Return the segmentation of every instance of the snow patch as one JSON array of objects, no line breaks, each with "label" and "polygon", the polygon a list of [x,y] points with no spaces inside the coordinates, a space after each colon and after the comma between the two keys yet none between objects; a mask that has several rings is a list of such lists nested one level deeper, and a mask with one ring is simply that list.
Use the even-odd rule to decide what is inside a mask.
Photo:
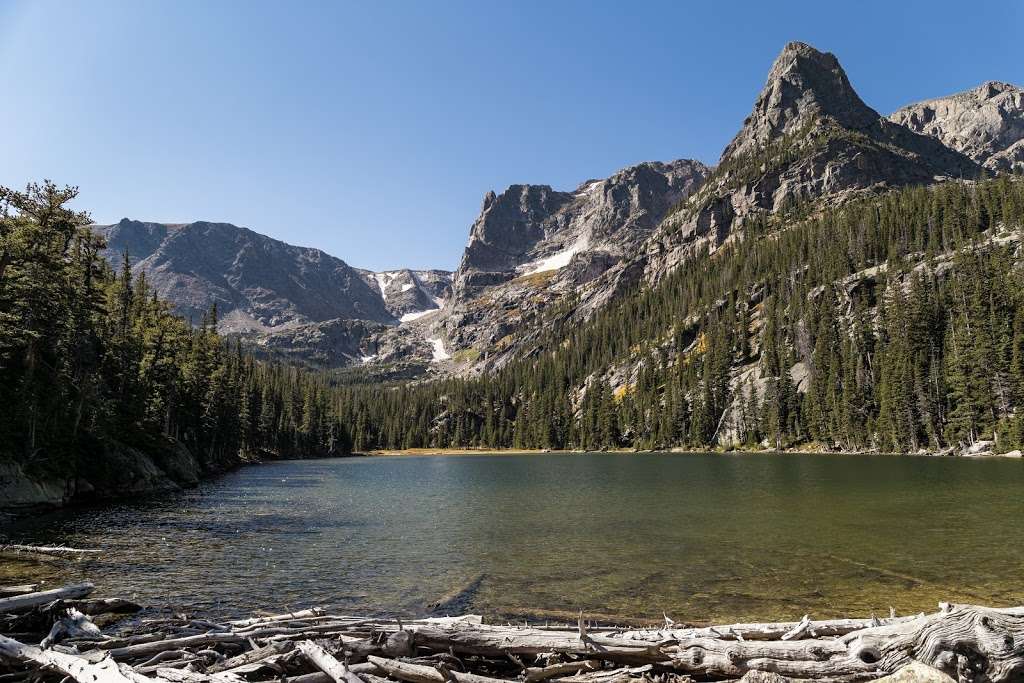
[{"label": "snow patch", "polygon": [[401,286],[401,291],[404,292],[408,291],[416,287],[416,283],[406,283]]},{"label": "snow patch", "polygon": [[386,289],[390,283],[395,277],[395,273],[389,272],[383,272],[381,273],[374,273],[374,277],[377,282],[380,289],[382,299],[386,304],[387,298]]},{"label": "snow patch", "polygon": [[582,189],[575,194],[578,196],[588,194],[593,192],[603,184],[604,180],[598,180],[588,184]]},{"label": "snow patch", "polygon": [[567,265],[575,254],[585,250],[589,247],[589,238],[584,234],[574,243],[561,251],[539,260],[528,263],[519,267],[523,275],[528,275],[546,271],[559,269]]},{"label": "snow patch", "polygon": [[410,322],[416,320],[436,311],[438,309],[426,309],[428,310],[407,313],[403,315],[399,319],[401,323]]},{"label": "snow patch", "polygon": [[372,355],[362,355],[360,358],[360,363],[366,364],[372,362],[377,359],[377,353]]},{"label": "snow patch", "polygon": [[432,346],[433,356],[432,361],[437,362],[451,359],[451,355],[446,351],[443,340],[436,338],[428,338],[427,340]]}]

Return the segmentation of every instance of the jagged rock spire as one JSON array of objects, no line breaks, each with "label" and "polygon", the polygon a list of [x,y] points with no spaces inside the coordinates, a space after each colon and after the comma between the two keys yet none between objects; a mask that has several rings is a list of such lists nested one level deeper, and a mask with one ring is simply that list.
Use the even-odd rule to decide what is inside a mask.
[{"label": "jagged rock spire", "polygon": [[835,55],[821,52],[806,43],[789,42],[772,64],[767,80],[742,128],[722,153],[722,160],[753,152],[775,139],[796,130],[812,119],[823,115],[831,117],[844,127],[858,129],[869,127],[879,119],[879,114],[865,104],[851,85],[846,74]]}]

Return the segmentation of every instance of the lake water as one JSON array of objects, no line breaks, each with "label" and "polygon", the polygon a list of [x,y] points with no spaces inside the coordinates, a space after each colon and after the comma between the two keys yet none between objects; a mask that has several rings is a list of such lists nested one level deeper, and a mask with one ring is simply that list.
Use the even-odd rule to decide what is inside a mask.
[{"label": "lake water", "polygon": [[[65,511],[18,523],[5,531],[17,541],[103,548],[103,558],[49,564],[41,570],[49,581],[88,577],[100,586],[98,593],[218,615],[323,605],[353,613],[423,614],[431,603],[480,577],[466,609],[493,616],[566,615],[577,612],[704,622],[882,614],[935,610],[937,601],[1024,605],[1024,462],[883,456],[642,454],[551,454],[432,457],[386,457],[279,462],[244,468],[195,489],[161,498]],[[4,582],[38,578],[40,570],[2,559]]]}]

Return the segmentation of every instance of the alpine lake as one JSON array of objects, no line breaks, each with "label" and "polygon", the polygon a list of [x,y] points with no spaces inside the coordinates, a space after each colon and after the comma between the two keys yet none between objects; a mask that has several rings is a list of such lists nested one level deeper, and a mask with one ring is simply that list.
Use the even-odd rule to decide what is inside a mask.
[{"label": "alpine lake", "polygon": [[276,462],[246,467],[190,490],[138,500],[64,510],[9,524],[4,533],[16,542],[102,549],[98,556],[33,564],[14,557],[1,560],[0,584],[44,580],[47,586],[88,578],[99,586],[96,595],[131,598],[145,605],[221,616],[319,606],[351,614],[423,615],[437,602],[454,597],[441,611],[470,612],[501,618],[567,620],[580,611],[593,618],[671,619],[694,623],[881,615],[934,611],[941,600],[1003,606],[1024,604],[1024,465],[1018,460],[888,456],[555,453],[448,456],[363,457]]}]

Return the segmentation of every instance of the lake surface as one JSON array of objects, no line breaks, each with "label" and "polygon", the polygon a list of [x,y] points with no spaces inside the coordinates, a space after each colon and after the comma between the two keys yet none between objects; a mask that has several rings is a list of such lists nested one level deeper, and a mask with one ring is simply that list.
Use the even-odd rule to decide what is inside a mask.
[{"label": "lake surface", "polygon": [[[43,570],[50,581],[89,577],[101,587],[97,594],[132,597],[150,606],[167,605],[220,616],[320,604],[353,613],[423,614],[429,604],[482,576],[467,606],[473,612],[514,617],[538,610],[660,618],[664,612],[678,621],[724,621],[881,614],[934,610],[939,600],[1024,605],[1024,462],[883,456],[637,454],[550,454],[431,457],[387,457],[279,462],[244,468],[193,490],[149,500],[64,511],[19,523],[5,532],[17,541],[103,548],[103,558],[49,564]],[[1,559],[3,581],[38,578],[39,570]]]}]

